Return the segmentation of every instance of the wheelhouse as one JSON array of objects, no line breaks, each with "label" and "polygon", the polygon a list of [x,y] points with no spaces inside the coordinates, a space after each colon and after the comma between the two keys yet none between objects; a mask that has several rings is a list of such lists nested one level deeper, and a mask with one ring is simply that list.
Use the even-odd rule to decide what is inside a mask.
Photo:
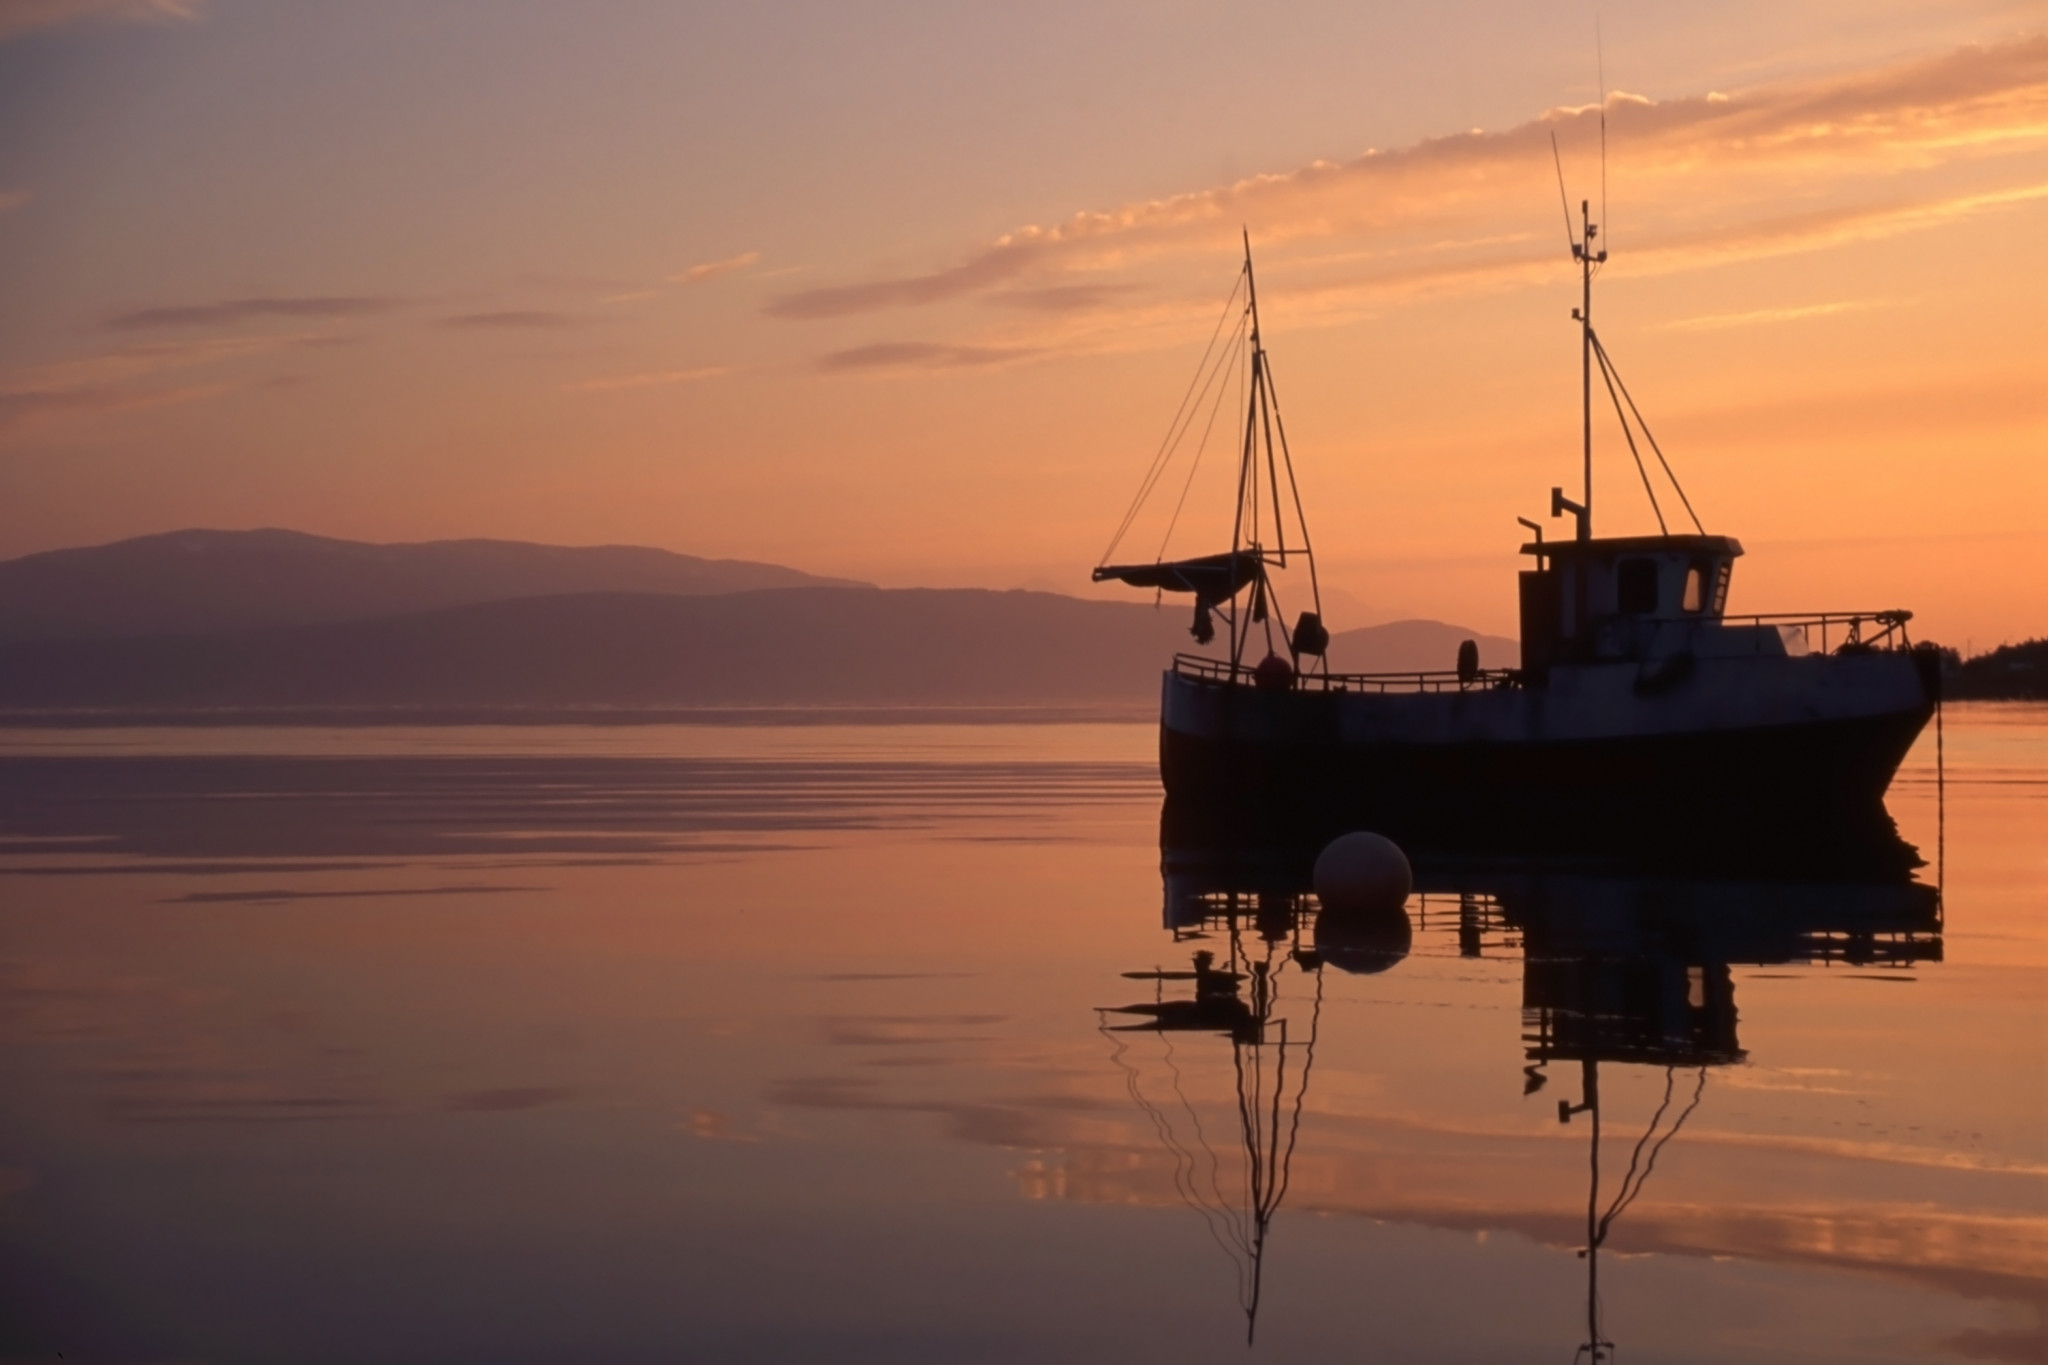
[{"label": "wheelhouse", "polygon": [[1691,623],[1718,623],[1725,613],[1734,560],[1744,552],[1733,537],[1697,534],[1533,542],[1521,550],[1537,559],[1537,567],[1519,575],[1523,670],[1539,672],[1552,664],[1612,652],[1601,643],[1665,632],[1661,627]]}]

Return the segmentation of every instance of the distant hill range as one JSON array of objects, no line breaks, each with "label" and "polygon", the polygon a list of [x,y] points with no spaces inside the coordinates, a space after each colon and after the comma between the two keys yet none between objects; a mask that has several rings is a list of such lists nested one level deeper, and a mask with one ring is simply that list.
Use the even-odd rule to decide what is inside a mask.
[{"label": "distant hill range", "polygon": [[[1191,649],[1186,604],[1114,603],[1041,592],[878,588],[766,564],[705,559],[629,547],[577,549],[481,540],[380,547],[277,531],[180,533],[0,563],[0,707],[21,711],[666,709],[708,707],[1112,707],[1146,714],[1156,703],[1159,673],[1175,651]],[[1475,638],[1489,667],[1515,663],[1516,643],[1432,621],[1406,621],[1336,633],[1329,660],[1340,671],[1450,669],[1460,640]]]},{"label": "distant hill range", "polygon": [[96,547],[51,551],[0,563],[0,641],[205,633],[371,619],[509,599],[600,592],[706,595],[785,587],[871,587],[852,580],[824,578],[771,564],[698,558],[650,548],[622,546],[564,547],[495,540],[457,540],[380,546],[270,529],[248,531],[189,530],[139,538]]}]

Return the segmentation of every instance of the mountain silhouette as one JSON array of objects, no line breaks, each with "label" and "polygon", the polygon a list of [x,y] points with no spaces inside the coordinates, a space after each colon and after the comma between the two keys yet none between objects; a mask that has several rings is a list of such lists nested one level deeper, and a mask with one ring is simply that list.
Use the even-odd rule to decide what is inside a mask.
[{"label": "mountain silhouette", "polygon": [[[520,598],[382,618],[203,634],[24,640],[0,646],[0,706],[21,710],[319,708],[645,708],[705,706],[1023,706],[1105,704],[1141,709],[1156,705],[1160,674],[1175,651],[1190,648],[1184,611],[1021,591],[795,587],[710,595],[595,593]],[[1436,622],[1403,622],[1340,633],[1330,646],[1334,662],[1351,670],[1449,669],[1465,632]],[[1512,663],[1513,642],[1479,636],[1487,663]]]},{"label": "mountain silhouette", "polygon": [[698,558],[650,548],[623,546],[567,547],[494,540],[456,540],[406,544],[368,544],[275,529],[244,531],[185,530],[92,547],[51,551],[0,563],[0,641],[210,633],[380,618],[508,599],[603,592],[703,595],[786,587],[862,587],[851,580],[823,578],[773,564]]}]

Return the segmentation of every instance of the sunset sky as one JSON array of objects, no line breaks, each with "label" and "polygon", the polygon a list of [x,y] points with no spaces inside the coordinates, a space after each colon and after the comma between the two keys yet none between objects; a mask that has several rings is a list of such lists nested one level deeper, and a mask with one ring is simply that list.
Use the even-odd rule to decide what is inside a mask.
[{"label": "sunset sky", "polygon": [[[1513,634],[1517,525],[1578,476],[1576,292],[1549,145],[1555,133],[1573,197],[1602,202],[1598,101],[1606,84],[1608,265],[1595,321],[1708,528],[1743,540],[1732,610],[1913,607],[1918,635],[1978,649],[2048,631],[2048,0],[1804,0],[1220,4],[1142,0],[939,5],[890,0],[758,4],[544,3],[539,0],[0,0],[0,556],[191,526],[280,526],[370,541],[473,537],[646,544],[907,585],[1033,586],[1081,593],[1169,421],[1252,237],[1265,327],[1338,628],[1417,615]],[[1611,417],[1597,430],[1602,532],[1656,529]],[[1199,554],[1227,534],[1227,494],[1198,486],[1173,548]]]}]

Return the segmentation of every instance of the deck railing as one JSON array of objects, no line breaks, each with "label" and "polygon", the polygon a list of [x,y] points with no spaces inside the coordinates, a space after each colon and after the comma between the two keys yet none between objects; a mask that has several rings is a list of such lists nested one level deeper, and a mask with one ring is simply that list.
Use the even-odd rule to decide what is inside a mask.
[{"label": "deck railing", "polygon": [[[1905,627],[1913,615],[1907,610],[1726,615],[1717,624],[1798,628],[1806,634],[1809,649],[1822,654],[1838,651],[1903,650],[1913,648]],[[1518,669],[1482,669],[1466,675],[1453,670],[1367,673],[1302,672],[1292,683],[1292,690],[1334,692],[1463,692],[1511,688],[1523,685],[1523,674]],[[1197,655],[1179,654],[1174,657],[1173,671],[1184,678],[1220,684],[1255,685],[1255,667]]]},{"label": "deck railing", "polygon": [[[1910,649],[1912,645],[1905,629],[1913,614],[1905,610],[1880,611],[1727,615],[1721,618],[1722,624],[1801,628],[1807,635],[1809,648],[1825,654],[1836,648],[1857,649]],[[1820,632],[1817,648],[1813,637],[1816,628]]]},{"label": "deck railing", "polygon": [[[1292,684],[1293,690],[1341,692],[1433,692],[1485,690],[1519,685],[1519,670],[1483,669],[1466,676],[1454,671],[1424,671],[1376,673],[1301,673]],[[1254,685],[1255,667],[1196,655],[1180,654],[1174,658],[1174,671],[1182,677],[1222,684]]]}]

